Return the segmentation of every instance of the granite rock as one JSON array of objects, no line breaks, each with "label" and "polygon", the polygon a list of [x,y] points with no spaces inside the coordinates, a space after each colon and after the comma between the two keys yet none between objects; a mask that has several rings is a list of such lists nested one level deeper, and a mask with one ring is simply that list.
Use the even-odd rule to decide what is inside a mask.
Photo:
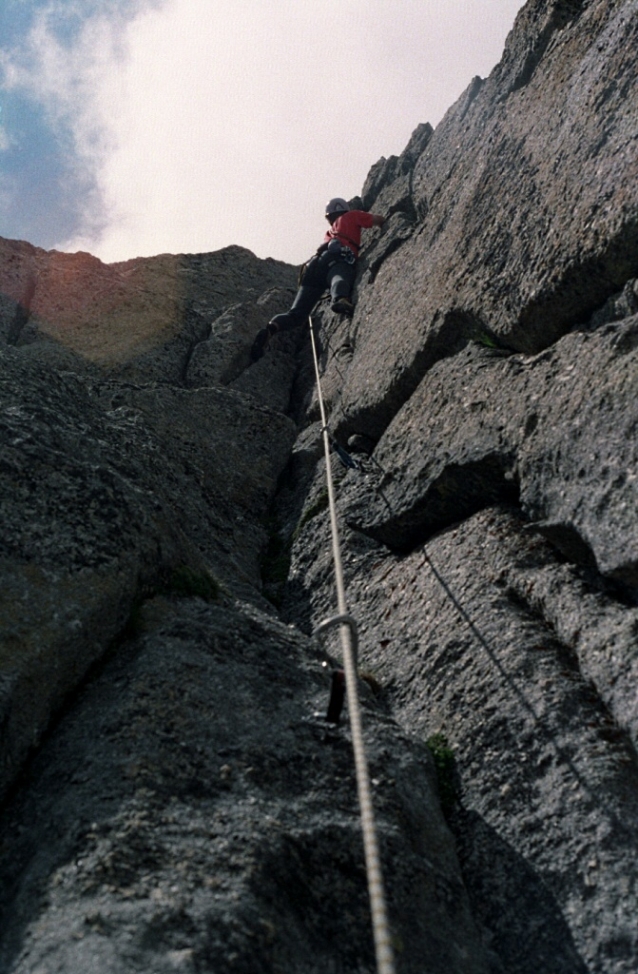
[{"label": "granite rock", "polygon": [[598,329],[573,332],[538,356],[496,355],[493,350],[471,343],[462,353],[437,363],[394,419],[375,448],[374,459],[384,472],[372,467],[365,490],[357,492],[348,519],[353,526],[369,532],[391,547],[408,550],[428,535],[499,499],[518,499],[525,514],[572,560],[587,563],[590,559],[604,576],[638,587],[638,538],[635,514],[638,509],[636,430],[638,426],[638,317],[633,316]]},{"label": "granite rock", "polygon": [[[245,603],[207,605],[200,600],[155,598],[146,603],[137,624],[138,634],[88,688],[29,771],[29,786],[1,821],[2,835],[14,837],[2,850],[0,967],[25,974],[45,964],[52,972],[88,969],[95,972],[224,970],[230,972],[374,970],[348,725],[332,729],[315,710],[325,706],[328,688],[311,641]],[[394,866],[388,889],[389,906],[407,974],[420,974],[424,964],[438,974],[488,974],[486,954],[470,911],[452,838],[438,807],[433,762],[425,746],[413,741],[371,700],[365,704],[366,742],[372,772],[381,847]]]},{"label": "granite rock", "polygon": [[443,119],[414,164],[411,179],[413,208],[420,217],[415,231],[384,262],[360,300],[356,322],[362,354],[354,359],[344,390],[338,423],[346,435],[357,433],[379,436],[392,416],[438,359],[453,353],[475,335],[487,333],[508,348],[528,354],[540,352],[594,312],[635,274],[638,263],[637,211],[633,189],[636,176],[636,65],[633,53],[638,37],[634,2],[556,3],[534,0],[523,8],[507,41],[503,59],[485,82],[475,80]]},{"label": "granite rock", "polygon": [[[382,690],[380,696],[407,732],[425,739],[442,738],[455,755],[454,807],[448,819],[457,843],[463,876],[484,944],[490,948],[490,970],[571,974],[633,971],[638,946],[633,919],[638,896],[638,787],[636,683],[638,666],[638,609],[628,607],[593,574],[563,561],[544,537],[532,531],[515,507],[500,504],[463,519],[402,556],[358,532],[343,528],[343,557],[346,592],[360,626],[360,664]],[[331,611],[333,600],[327,519],[317,514],[304,522],[294,542],[285,611],[300,627],[310,630]],[[348,472],[338,484],[341,497],[357,474]]]},{"label": "granite rock", "polygon": [[[385,226],[364,234],[352,321],[318,307],[313,324],[328,422],[347,604],[359,627],[359,686],[398,974],[634,974],[638,964],[638,708],[637,370],[636,105],[637,0],[530,0],[519,13],[500,63],[487,79],[475,78],[437,128],[419,124],[402,154],[378,161],[353,204],[386,214]],[[321,418],[308,328],[277,335],[254,366],[248,354],[256,332],[291,299],[296,270],[234,246],[213,254],[162,256],[106,266],[89,255],[48,254],[24,242],[0,241],[0,505],[1,512],[0,731],[3,809],[0,819],[0,967],[9,974],[205,971],[367,974],[374,969],[347,712],[336,727],[325,721],[329,669],[339,663],[338,641],[310,638],[318,622],[336,611]]]}]

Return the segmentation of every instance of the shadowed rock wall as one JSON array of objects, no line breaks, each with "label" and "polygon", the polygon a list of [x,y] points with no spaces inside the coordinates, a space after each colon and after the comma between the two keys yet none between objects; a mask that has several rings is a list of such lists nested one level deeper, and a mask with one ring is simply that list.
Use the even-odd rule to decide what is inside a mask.
[{"label": "shadowed rock wall", "polygon": [[294,437],[294,423],[257,400],[226,387],[186,388],[182,378],[194,346],[212,330],[204,309],[214,318],[229,302],[260,295],[268,287],[285,305],[289,293],[276,287],[294,281],[292,269],[236,248],[203,257],[164,258],[106,266],[88,255],[47,254],[25,244],[2,241],[6,312],[2,323],[3,471],[2,589],[0,623],[3,651],[3,791],[69,689],[120,633],[140,596],[182,565],[206,572],[239,591],[252,590],[259,577],[259,550],[265,535],[260,525]]},{"label": "shadowed rock wall", "polygon": [[[486,80],[476,78],[436,129],[420,124],[402,154],[375,163],[355,203],[388,216],[384,229],[366,232],[351,322],[319,308],[315,321],[330,428],[357,460],[357,469],[335,468],[349,606],[360,625],[361,694],[398,972],[417,974],[632,974],[638,966],[638,471],[637,0],[530,0],[520,12],[500,63]],[[332,728],[324,720],[328,691],[320,650],[311,631],[335,606],[319,413],[306,330],[278,335],[252,367],[248,352],[256,332],[291,300],[296,270],[234,246],[214,254],[162,256],[106,266],[88,254],[49,254],[22,242],[0,240],[0,511],[0,761],[0,969],[16,974],[39,971],[357,974],[374,970],[348,721]]]},{"label": "shadowed rock wall", "polygon": [[[46,254],[27,245],[5,240],[2,379],[0,736],[2,775],[0,968],[28,972],[45,963],[60,971],[353,970],[373,962],[356,795],[347,730],[330,730],[323,717],[328,691],[316,644],[276,619],[276,608],[262,596],[261,568],[272,530],[268,512],[298,433],[289,411],[297,369],[298,335],[283,336],[262,361],[250,367],[249,350],[258,329],[290,303],[296,270],[233,247],[217,254],[159,258],[106,267],[87,255]],[[439,808],[433,764],[423,741],[412,740],[369,698],[367,734],[383,853],[396,861],[391,886],[398,935],[415,974],[425,958],[450,971],[485,971],[485,954],[460,875],[454,843]]]}]

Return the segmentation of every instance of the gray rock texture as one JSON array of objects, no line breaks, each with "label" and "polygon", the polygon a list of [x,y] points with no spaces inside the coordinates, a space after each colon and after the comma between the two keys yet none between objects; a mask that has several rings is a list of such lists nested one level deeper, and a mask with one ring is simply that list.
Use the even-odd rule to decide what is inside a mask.
[{"label": "gray rock texture", "polygon": [[[398,974],[634,974],[638,967],[638,240],[636,229],[638,0],[531,0],[520,10],[500,63],[487,79],[475,78],[435,131],[419,123],[403,153],[375,163],[353,204],[387,215],[384,227],[365,233],[351,320],[318,307],[313,323],[328,421],[348,607],[359,625],[359,692]],[[321,418],[307,328],[275,336],[253,366],[248,355],[255,335],[295,292],[295,269],[234,246],[210,255],[165,255],[106,266],[90,255],[47,253],[22,242],[0,240],[0,971],[10,974],[213,974],[371,974],[375,969],[347,708],[338,725],[326,722],[330,672],[341,654],[334,636],[320,646],[312,631],[336,609]]]},{"label": "gray rock texture", "polygon": [[518,496],[525,514],[572,559],[595,563],[603,574],[638,587],[638,523],[636,517],[638,450],[638,315],[596,330],[573,332],[538,356],[502,355],[472,343],[455,357],[442,360],[427,375],[405,406],[399,411],[377,445],[374,458],[386,473],[369,477],[370,493],[357,492],[350,520],[392,547],[409,549],[420,539],[497,499]]},{"label": "gray rock texture", "polygon": [[26,243],[0,239],[0,287],[4,300],[9,302],[0,331],[9,345],[18,346],[51,341],[119,375],[133,380],[182,382],[194,346],[210,335],[211,323],[232,305],[243,301],[256,301],[271,288],[294,287],[296,276],[294,268],[273,260],[260,261],[249,251],[236,245],[212,254],[188,255],[164,255],[107,265],[88,254],[49,253]]},{"label": "gray rock texture", "polygon": [[[26,755],[70,690],[120,634],[139,599],[179,567],[210,573],[231,591],[242,593],[260,585],[259,554],[266,535],[262,523],[296,433],[292,420],[267,405],[267,382],[252,395],[248,376],[243,395],[222,384],[188,388],[166,379],[179,377],[186,348],[195,341],[183,304],[167,303],[158,319],[154,309],[173,281],[155,290],[150,285],[163,279],[165,266],[189,265],[188,258],[141,262],[147,289],[133,285],[129,318],[117,328],[129,327],[127,349],[118,348],[108,314],[103,317],[98,300],[88,306],[87,288],[95,278],[112,299],[111,279],[116,271],[87,256],[47,255],[26,245],[4,241],[8,284],[16,295],[31,261],[46,269],[38,280],[30,312],[40,316],[37,328],[29,316],[30,341],[23,344],[24,334],[10,335],[17,311],[7,301],[0,387],[2,418],[2,577],[0,622],[3,749],[0,793],[5,793]],[[227,251],[191,262],[192,298],[202,302],[208,291],[220,294],[220,301],[250,293],[252,283],[271,283],[274,262],[262,262],[237,247],[238,268],[230,266]],[[62,343],[51,341],[51,320],[44,313],[59,301],[55,327],[61,332],[67,302],[71,323]],[[260,320],[251,321],[251,339],[267,318],[267,309]],[[277,267],[282,280],[295,279],[289,268]],[[208,274],[216,268],[218,280],[208,281]],[[201,263],[205,281],[196,276]],[[175,339],[165,344],[170,329]]]},{"label": "gray rock texture", "polygon": [[[634,52],[638,39],[635,3],[531,0],[521,11],[506,44],[503,60],[484,83],[476,78],[440,124],[413,165],[409,217],[414,210],[420,217],[398,248],[394,240],[406,232],[397,212],[385,236],[387,256],[361,298],[357,339],[362,353],[351,371],[342,399],[340,424],[349,432],[381,432],[435,360],[450,354],[474,334],[487,332],[511,349],[530,354],[542,350],[587,316],[636,274],[637,230],[635,120],[637,116]],[[378,203],[371,192],[365,199],[373,209]]]},{"label": "gray rock texture", "polygon": [[[5,853],[0,891],[5,920],[0,962],[3,970],[98,971],[320,971],[370,968],[372,964],[365,879],[348,733],[328,726],[314,711],[325,704],[326,691],[312,647],[304,637],[247,605],[208,605],[198,599],[148,600],[137,622],[138,635],[106,666],[30,769],[29,786],[11,809],[5,825],[15,838]],[[419,972],[425,962],[435,970],[486,972],[485,956],[461,878],[454,843],[437,806],[433,769],[426,749],[402,734],[373,702],[365,710],[381,842],[386,855],[396,863],[389,891],[408,971]],[[33,926],[33,902],[46,903],[40,924]]]},{"label": "gray rock texture", "polygon": [[[635,910],[638,886],[635,852],[638,835],[638,767],[635,748],[638,610],[625,608],[556,556],[546,540],[530,532],[515,510],[489,507],[401,557],[355,533],[344,532],[346,587],[363,630],[361,666],[383,687],[382,698],[405,728],[424,739],[443,733],[455,753],[459,802],[451,819],[465,881],[488,944],[505,971],[631,971],[636,955]],[[329,531],[324,517],[309,518],[294,545],[287,611],[302,627],[317,623],[328,611],[333,597],[329,577]]]}]

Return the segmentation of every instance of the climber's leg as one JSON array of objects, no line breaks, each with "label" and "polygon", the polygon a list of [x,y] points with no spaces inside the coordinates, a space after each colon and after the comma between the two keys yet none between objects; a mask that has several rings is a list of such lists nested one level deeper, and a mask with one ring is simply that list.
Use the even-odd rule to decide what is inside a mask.
[{"label": "climber's leg", "polygon": [[328,273],[328,279],[331,295],[331,309],[336,312],[351,315],[355,309],[350,299],[350,296],[354,282],[356,271],[355,264],[340,262],[331,267]]}]

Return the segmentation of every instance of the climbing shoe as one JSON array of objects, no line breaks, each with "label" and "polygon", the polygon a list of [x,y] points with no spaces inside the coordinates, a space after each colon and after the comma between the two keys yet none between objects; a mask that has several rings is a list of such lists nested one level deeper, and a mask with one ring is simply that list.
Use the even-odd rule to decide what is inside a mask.
[{"label": "climbing shoe", "polygon": [[278,329],[278,325],[272,322],[258,332],[251,348],[250,357],[252,362],[258,361],[263,355],[271,336],[277,333]]},{"label": "climbing shoe", "polygon": [[344,297],[339,297],[332,303],[331,308],[332,311],[338,314],[346,315],[351,317],[354,312],[354,306],[348,298]]}]

